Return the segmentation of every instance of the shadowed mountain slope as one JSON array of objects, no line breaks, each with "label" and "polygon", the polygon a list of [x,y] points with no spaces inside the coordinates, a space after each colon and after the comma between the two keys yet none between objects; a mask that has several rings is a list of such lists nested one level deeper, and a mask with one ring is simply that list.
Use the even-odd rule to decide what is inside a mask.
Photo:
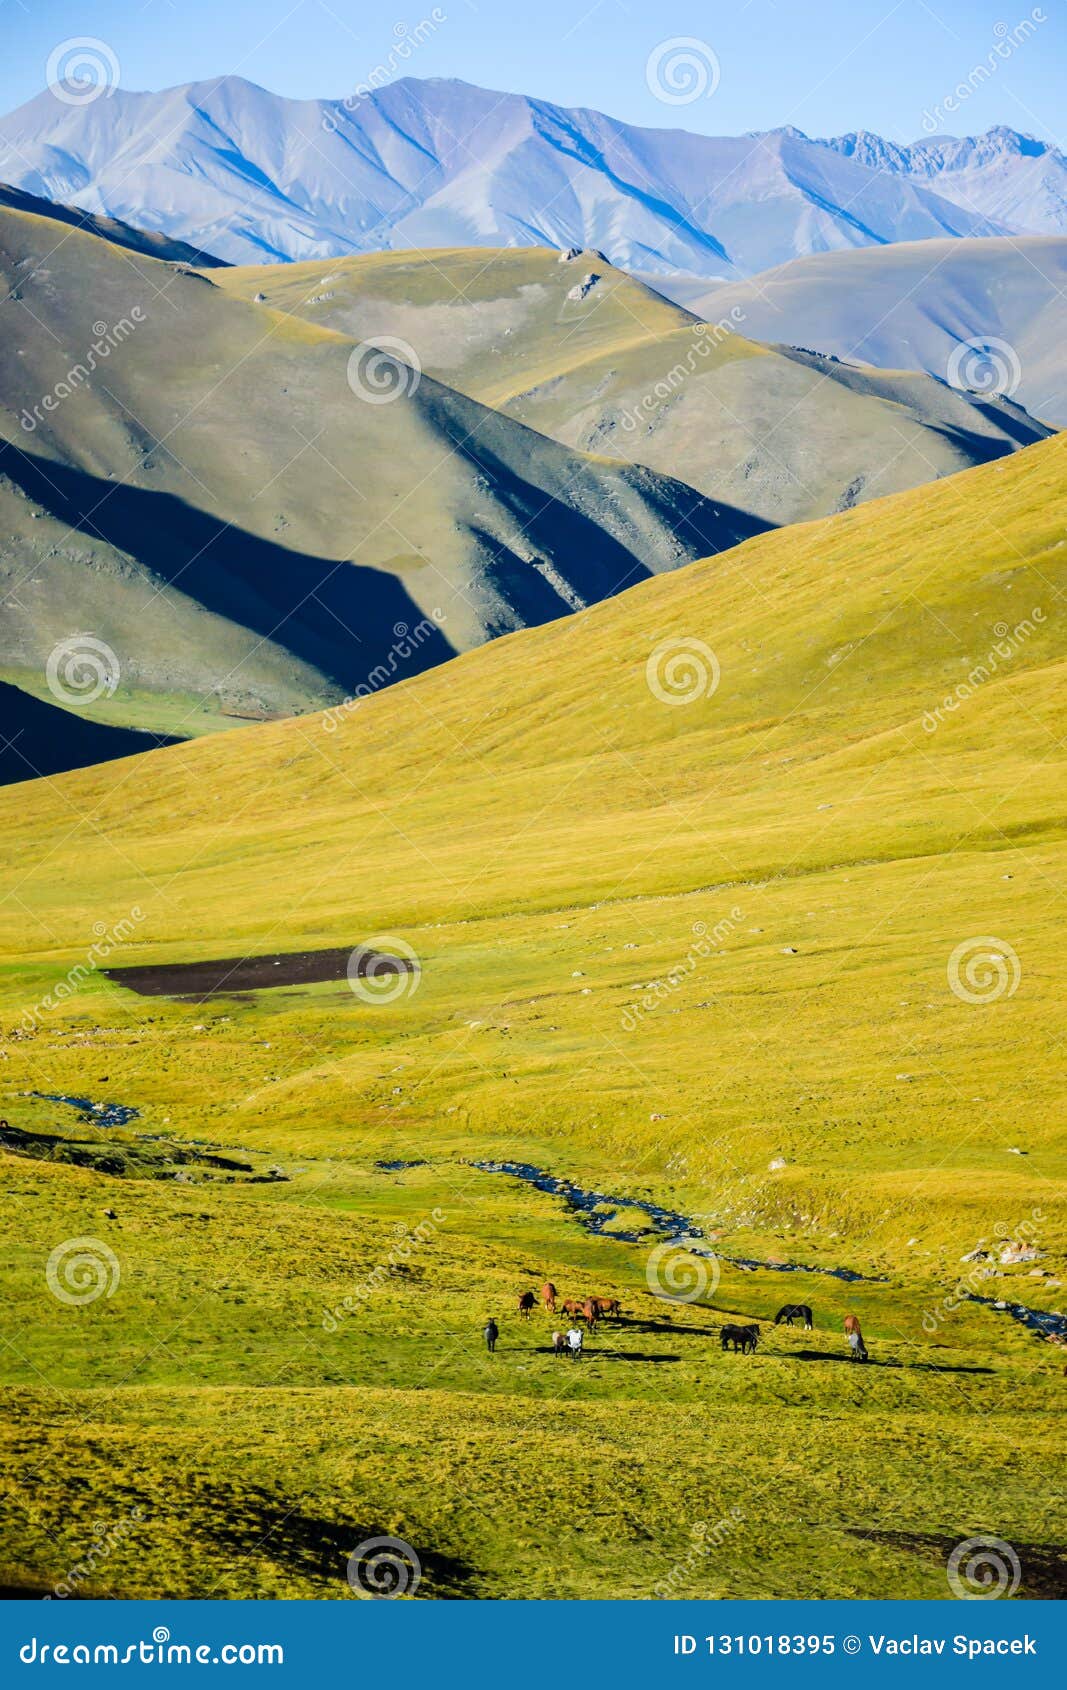
[{"label": "shadowed mountain slope", "polygon": [[556,252],[524,248],[490,253],[480,249],[378,254],[329,263],[232,269],[219,273],[219,287],[357,338],[397,337],[434,376],[567,445],[680,477],[705,496],[745,510],[774,525],[811,518],[967,468],[1043,438],[1049,430],[1011,402],[964,393],[921,373],[846,366],[834,358],[754,340],[742,305],[721,312],[713,328],[588,250],[562,260]]},{"label": "shadowed mountain slope", "polygon": [[[381,684],[515,628],[551,619],[757,531],[758,520],[702,498],[676,479],[578,454],[392,358],[358,352],[343,335],[232,297],[209,274],[177,269],[72,228],[57,245],[51,220],[0,208],[0,267],[7,282],[0,361],[7,445],[0,453],[0,566],[8,587],[0,665],[39,676],[55,640],[85,629],[112,645],[129,684],[171,697],[186,732],[205,725],[203,716],[291,713]],[[127,721],[145,722],[139,698],[130,694]]]}]

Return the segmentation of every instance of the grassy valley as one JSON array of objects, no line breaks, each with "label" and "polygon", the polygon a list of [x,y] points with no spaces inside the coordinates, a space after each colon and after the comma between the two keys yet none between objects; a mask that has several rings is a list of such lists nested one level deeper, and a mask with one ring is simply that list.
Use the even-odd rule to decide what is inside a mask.
[{"label": "grassy valley", "polygon": [[[1064,871],[1064,441],[1058,437],[960,475],[746,543],[555,622],[518,631],[344,708],[210,737],[9,790],[0,800],[6,898],[0,910],[7,1299],[0,1355],[9,1578],[28,1592],[54,1588],[104,1521],[111,1546],[83,1589],[102,1594],[347,1596],[346,1557],[367,1536],[394,1533],[419,1552],[423,1596],[949,1596],[945,1561],[960,1540],[987,1532],[1015,1546],[1025,1595],[1063,1587],[1062,1350],[980,1296],[1054,1315],[1067,1266],[1060,1084],[1059,908]],[[375,996],[335,980],[187,1000],[138,997],[106,969],[369,944],[418,959]],[[549,1354],[550,1318],[517,1319],[516,1296],[548,1278],[566,1295],[618,1295],[625,1319],[602,1326],[578,1365]],[[88,1238],[107,1286],[82,1304],[55,1295],[56,1250]],[[756,1356],[723,1354],[717,1329],[735,1316],[761,1323]],[[860,1314],[872,1364],[848,1366],[841,1320]],[[658,1207],[699,1228],[695,1255],[654,1220]],[[814,1331],[769,1324],[789,1301],[813,1305]],[[61,1098],[120,1103],[140,1112],[116,1125]],[[491,1362],[479,1334],[490,1311],[503,1329]],[[536,1171],[573,1182],[570,1198],[532,1183]]]}]

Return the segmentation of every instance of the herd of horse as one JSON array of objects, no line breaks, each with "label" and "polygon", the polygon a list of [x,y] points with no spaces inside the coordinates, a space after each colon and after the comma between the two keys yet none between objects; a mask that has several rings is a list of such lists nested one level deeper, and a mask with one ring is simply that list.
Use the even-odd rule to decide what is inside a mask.
[{"label": "herd of horse", "polygon": [[[617,1297],[587,1296],[582,1300],[560,1299],[555,1285],[547,1280],[539,1293],[546,1314],[555,1315],[557,1311],[571,1319],[572,1323],[583,1322],[591,1335],[595,1333],[601,1320],[607,1318],[620,1319],[622,1315],[621,1303]],[[732,1348],[733,1353],[754,1354],[759,1343],[760,1329],[757,1323],[744,1324],[726,1323],[720,1329],[721,1348],[724,1352]],[[774,1321],[775,1326],[801,1324],[807,1332],[813,1329],[813,1314],[810,1305],[786,1304],[778,1311]],[[852,1361],[866,1361],[868,1356],[857,1315],[847,1314],[843,1323]],[[526,1290],[518,1296],[518,1314],[529,1321],[538,1299],[532,1290]],[[562,1334],[553,1333],[553,1346],[556,1353],[562,1353],[565,1347]]]},{"label": "herd of horse", "polygon": [[[620,1300],[615,1297],[587,1296],[582,1300],[560,1299],[555,1285],[549,1280],[541,1287],[540,1298],[546,1313],[554,1315],[558,1312],[569,1317],[574,1322],[583,1321],[590,1334],[595,1333],[600,1321],[605,1318],[621,1319],[622,1313]],[[534,1292],[528,1290],[520,1294],[518,1301],[518,1312],[521,1318],[529,1320],[537,1302]]]}]

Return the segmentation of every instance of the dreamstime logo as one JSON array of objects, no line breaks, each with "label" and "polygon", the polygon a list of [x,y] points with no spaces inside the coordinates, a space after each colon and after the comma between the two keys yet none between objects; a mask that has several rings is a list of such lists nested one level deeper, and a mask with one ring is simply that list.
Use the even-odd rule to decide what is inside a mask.
[{"label": "dreamstime logo", "polygon": [[721,67],[717,56],[708,43],[694,37],[673,37],[658,44],[649,55],[646,65],[646,83],[653,96],[663,103],[678,106],[690,104],[701,98],[710,98],[717,90],[721,77]]},{"label": "dreamstime logo", "polygon": [[377,663],[367,676],[341,704],[332,707],[323,714],[322,721],[323,732],[333,734],[347,715],[356,708],[363,699],[373,695],[396,679],[402,668],[415,654],[424,642],[435,634],[440,626],[447,618],[444,609],[435,606],[428,618],[424,618],[413,628],[403,622],[398,622],[393,628],[394,642],[382,663]]},{"label": "dreamstime logo", "polygon": [[428,1218],[411,1228],[400,1222],[394,1229],[395,1243],[384,1261],[379,1261],[359,1284],[331,1308],[323,1308],[321,1320],[322,1329],[330,1334],[336,1332],[342,1319],[363,1309],[371,1298],[387,1287],[393,1276],[412,1274],[412,1259],[416,1253],[435,1239],[438,1231],[447,1219],[446,1211],[436,1206]]},{"label": "dreamstime logo", "polygon": [[113,696],[121,673],[119,661],[113,650],[104,642],[89,634],[81,633],[59,642],[50,653],[46,666],[46,679],[49,690],[61,705],[90,704],[103,695]]},{"label": "dreamstime logo", "polygon": [[69,367],[65,373],[33,407],[24,407],[20,417],[20,425],[25,433],[32,433],[45,422],[46,416],[56,411],[64,401],[83,389],[92,385],[91,378],[108,358],[124,344],[136,328],[149,319],[140,305],[132,306],[128,315],[111,324],[101,319],[92,324],[93,339],[81,359]]},{"label": "dreamstime logo", "polygon": [[43,1016],[70,998],[108,958],[116,948],[131,938],[138,924],[146,918],[140,905],[133,905],[129,914],[110,927],[104,921],[98,920],[93,925],[94,938],[86,951],[85,960],[74,964],[63,978],[30,1008],[24,1011],[20,1023],[22,1031],[30,1034],[40,1024]]},{"label": "dreamstime logo", "polygon": [[394,41],[384,61],[376,64],[356,87],[355,92],[321,117],[322,128],[329,133],[337,133],[341,125],[334,112],[352,113],[377,90],[387,84],[403,67],[413,54],[447,19],[447,14],[439,7],[434,7],[428,17],[424,17],[412,29],[404,20],[393,25]]},{"label": "dreamstime logo", "polygon": [[721,671],[717,656],[705,642],[687,635],[683,638],[670,638],[659,642],[646,661],[646,683],[653,696],[660,702],[671,705],[687,705],[712,696],[720,685]]},{"label": "dreamstime logo", "polygon": [[941,126],[947,116],[952,115],[998,71],[1001,64],[1011,59],[1016,50],[1031,39],[1039,26],[1049,20],[1042,7],[1036,6],[1012,28],[1000,20],[993,27],[994,43],[984,60],[973,65],[965,77],[932,108],[925,109],[922,118],[922,129],[930,136]]},{"label": "dreamstime logo", "polygon": [[92,1526],[92,1540],[82,1558],[68,1569],[64,1577],[44,1599],[65,1599],[78,1594],[80,1585],[92,1580],[100,1563],[104,1561],[133,1533],[144,1517],[139,1507],[135,1507],[123,1518],[114,1522],[95,1522]]},{"label": "dreamstime logo", "polygon": [[367,941],[352,951],[347,966],[347,977],[353,993],[367,1003],[377,1005],[393,1003],[406,996],[413,996],[421,983],[421,962],[415,950],[403,940],[389,935],[380,935]]},{"label": "dreamstime logo", "polygon": [[945,696],[941,704],[923,714],[922,726],[925,733],[934,733],[943,722],[947,714],[952,714],[983,685],[999,673],[1002,665],[1014,659],[1047,618],[1042,606],[1033,607],[1031,616],[1023,618],[1013,627],[1001,620],[995,623],[992,630],[995,642],[991,645],[984,658],[975,663],[966,677],[957,683],[952,693]]},{"label": "dreamstime logo", "polygon": [[947,976],[950,989],[962,1001],[972,1004],[990,1004],[1005,995],[1013,996],[1021,980],[1021,966],[1018,955],[1011,946],[996,938],[987,936],[964,940],[953,951],[947,964]]},{"label": "dreamstime logo", "polygon": [[46,1265],[45,1275],[48,1288],[57,1300],[69,1306],[84,1306],[104,1296],[110,1298],[118,1287],[120,1276],[119,1259],[106,1243],[91,1236],[65,1240],[51,1252]]},{"label": "dreamstime logo", "polygon": [[1035,1207],[1028,1216],[1010,1224],[1000,1221],[994,1222],[991,1237],[984,1236],[960,1260],[971,1265],[967,1274],[959,1279],[952,1291],[943,1298],[940,1304],[923,1312],[922,1329],[929,1335],[934,1335],[947,1318],[957,1312],[968,1302],[980,1297],[989,1280],[999,1276],[999,1266],[1009,1266],[1038,1259],[1040,1254],[1037,1241],[1040,1225],[1047,1217],[1039,1207]]},{"label": "dreamstime logo", "polygon": [[692,925],[694,940],[682,962],[671,969],[666,976],[646,983],[640,1000],[627,1004],[619,1023],[626,1032],[633,1032],[643,1017],[652,1013],[677,990],[695,971],[700,961],[713,954],[732,933],[743,918],[743,911],[735,905],[728,917],[724,917],[709,931],[708,924],[701,920]]},{"label": "dreamstime logo", "polygon": [[712,1254],[694,1255],[685,1238],[677,1238],[661,1243],[653,1248],[646,1262],[646,1282],[653,1295],[678,1303],[693,1303],[706,1294],[713,1295],[718,1285],[721,1271],[718,1258]]},{"label": "dreamstime logo", "polygon": [[108,44],[97,38],[78,37],[65,39],[50,53],[46,66],[46,84],[58,100],[68,105],[83,106],[113,93],[120,76],[120,65],[116,54]]},{"label": "dreamstime logo", "polygon": [[727,1515],[714,1522],[698,1520],[690,1528],[691,1548],[653,1588],[653,1595],[664,1600],[685,1594],[700,1570],[703,1562],[735,1532],[746,1517],[740,1507],[733,1506]]},{"label": "dreamstime logo", "polygon": [[348,1560],[347,1577],[351,1588],[358,1597],[382,1600],[414,1595],[422,1576],[421,1562],[415,1550],[401,1538],[382,1536],[369,1539],[358,1545]]},{"label": "dreamstime logo", "polygon": [[398,337],[383,336],[374,341],[362,342],[354,348],[348,360],[347,377],[350,388],[362,401],[377,405],[389,403],[400,397],[411,397],[417,390],[422,378],[422,366],[415,349],[406,341]]},{"label": "dreamstime logo", "polygon": [[1021,1566],[1018,1555],[1010,1543],[994,1537],[980,1536],[966,1541],[954,1547],[947,1564],[947,1579],[954,1596],[961,1599],[992,1600],[1016,1594],[1021,1578]]},{"label": "dreamstime logo", "polygon": [[628,407],[619,418],[624,431],[631,433],[649,422],[650,418],[677,396],[690,376],[699,371],[701,361],[707,359],[716,348],[739,331],[746,318],[745,310],[735,305],[726,316],[713,323],[698,323],[695,327],[684,357],[680,359],[643,394],[638,402]]},{"label": "dreamstime logo", "polygon": [[996,336],[984,339],[978,338],[958,343],[948,360],[947,381],[953,388],[987,397],[1012,397],[1022,380],[1021,362],[1014,348],[1006,341]]}]

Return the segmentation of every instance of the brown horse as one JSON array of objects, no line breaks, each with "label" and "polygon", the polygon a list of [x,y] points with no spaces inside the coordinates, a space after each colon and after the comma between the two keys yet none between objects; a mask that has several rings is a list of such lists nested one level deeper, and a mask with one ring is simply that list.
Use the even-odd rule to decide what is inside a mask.
[{"label": "brown horse", "polygon": [[531,1312],[535,1304],[535,1297],[533,1291],[526,1291],[519,1296],[518,1301],[518,1312],[522,1318],[529,1320]]},{"label": "brown horse", "polygon": [[583,1312],[583,1305],[573,1300],[564,1300],[561,1305],[562,1313],[574,1319],[582,1318]]},{"label": "brown horse", "polygon": [[593,1299],[601,1318],[610,1317],[614,1319],[621,1319],[621,1305],[618,1298],[598,1297]]},{"label": "brown horse", "polygon": [[582,1308],[582,1314],[585,1320],[590,1334],[594,1334],[597,1328],[600,1315],[598,1300],[588,1296]]},{"label": "brown horse", "polygon": [[564,1334],[557,1331],[552,1333],[552,1344],[553,1354],[557,1357],[565,1353],[567,1346]]},{"label": "brown horse", "polygon": [[850,1313],[845,1316],[843,1324],[846,1335],[850,1335],[854,1333],[859,1335],[862,1343],[862,1334],[860,1324],[858,1317]]},{"label": "brown horse", "polygon": [[556,1286],[550,1281],[546,1281],[541,1290],[541,1296],[546,1312],[555,1313],[557,1293]]}]

